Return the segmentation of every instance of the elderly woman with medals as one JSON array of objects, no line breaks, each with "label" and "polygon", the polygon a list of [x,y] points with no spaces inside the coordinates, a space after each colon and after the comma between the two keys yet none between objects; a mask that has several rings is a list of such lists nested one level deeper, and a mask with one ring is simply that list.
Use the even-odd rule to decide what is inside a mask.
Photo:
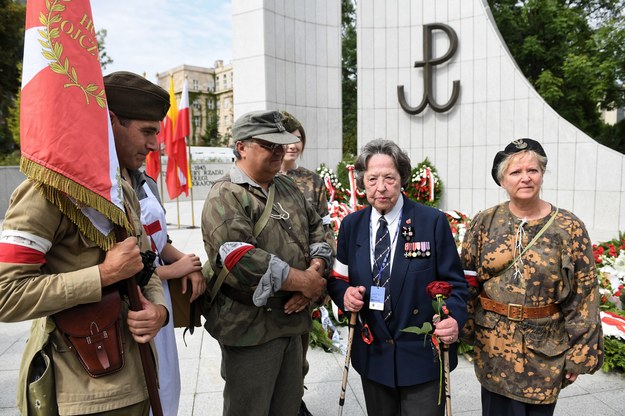
[{"label": "elderly woman with medals", "polygon": [[584,225],[573,213],[556,207],[541,198],[540,193],[548,157],[538,141],[526,138],[514,141],[496,155],[492,170],[493,179],[510,195],[508,201],[481,212],[474,218],[463,242],[461,258],[470,287],[469,319],[463,331],[466,340],[474,346],[475,371],[482,388],[482,414],[494,416],[505,415],[553,415],[560,389],[575,381],[578,374],[591,373],[600,368],[603,360],[601,326],[599,316],[599,295],[591,242]]},{"label": "elderly woman with medals", "polygon": [[[447,219],[441,211],[417,203],[404,196],[400,190],[410,180],[411,166],[408,156],[393,142],[386,140],[374,140],[365,145],[355,163],[358,185],[365,188],[369,206],[348,216],[342,221],[338,237],[336,262],[328,282],[328,292],[341,310],[358,313],[357,331],[361,336],[354,337],[351,356],[353,367],[361,376],[368,414],[377,416],[444,415],[445,401],[439,402],[440,363],[438,354],[433,348],[428,335],[403,332],[404,328],[435,322],[434,335],[442,342],[450,345],[450,365],[453,369],[457,363],[455,345],[459,332],[466,319],[466,304],[467,286]],[[425,288],[434,281],[446,282],[452,289],[445,303],[451,316],[443,320],[436,317],[431,298]]]}]

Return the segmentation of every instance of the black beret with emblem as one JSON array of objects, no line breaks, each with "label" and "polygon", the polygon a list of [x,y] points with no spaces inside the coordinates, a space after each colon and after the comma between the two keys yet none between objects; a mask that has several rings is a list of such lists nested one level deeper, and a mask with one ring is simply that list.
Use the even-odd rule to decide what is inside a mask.
[{"label": "black beret with emblem", "polygon": [[504,150],[497,153],[494,159],[493,165],[491,173],[494,180],[499,186],[501,185],[497,176],[499,165],[508,157],[516,153],[524,151],[533,151],[546,158],[546,154],[540,143],[535,140],[528,138],[520,138],[522,139],[515,140],[508,144]]},{"label": "black beret with emblem", "polygon": [[104,83],[106,96],[109,110],[113,112],[116,116],[133,120],[141,120],[158,121],[163,120],[170,106],[169,94],[164,89],[148,80],[144,77],[127,71],[119,71],[110,74],[104,77]]}]

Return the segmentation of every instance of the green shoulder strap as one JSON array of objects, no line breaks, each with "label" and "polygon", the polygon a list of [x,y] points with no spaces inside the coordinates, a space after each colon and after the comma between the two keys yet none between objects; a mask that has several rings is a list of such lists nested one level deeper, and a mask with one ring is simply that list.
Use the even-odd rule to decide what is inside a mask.
[{"label": "green shoulder strap", "polygon": [[504,273],[512,267],[526,252],[540,237],[550,226],[554,221],[560,209],[556,207],[556,209],[554,213],[548,221],[539,231],[536,235],[529,243],[524,249],[506,268],[500,275]]},{"label": "green shoulder strap", "polygon": [[[265,207],[261,216],[254,226],[253,231],[254,238],[258,237],[267,224],[270,217],[275,196],[275,185],[272,183],[269,187],[269,195]],[[209,304],[211,304],[215,298],[229,271],[224,265],[215,282],[210,291]]]}]

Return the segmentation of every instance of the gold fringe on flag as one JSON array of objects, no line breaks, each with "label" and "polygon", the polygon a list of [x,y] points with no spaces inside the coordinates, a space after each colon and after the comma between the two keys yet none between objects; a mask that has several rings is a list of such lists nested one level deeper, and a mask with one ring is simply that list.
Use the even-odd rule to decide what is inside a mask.
[{"label": "gold fringe on flag", "polygon": [[[70,179],[31,160],[22,157],[20,163],[20,170],[29,178],[37,182],[37,187],[48,201],[58,207],[60,211],[70,219],[84,235],[104,250],[110,249],[116,242],[114,231],[105,235],[97,229],[80,209],[84,207],[90,207],[95,209],[115,224],[125,228],[129,235],[134,235],[134,230],[124,211],[108,200],[80,185]],[[68,196],[76,201],[69,200]]]}]

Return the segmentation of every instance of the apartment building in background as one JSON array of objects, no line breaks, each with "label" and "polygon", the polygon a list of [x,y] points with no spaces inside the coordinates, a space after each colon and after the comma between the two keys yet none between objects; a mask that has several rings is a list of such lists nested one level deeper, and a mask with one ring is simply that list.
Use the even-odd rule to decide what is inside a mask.
[{"label": "apartment building in background", "polygon": [[179,104],[185,78],[188,80],[191,127],[191,136],[188,141],[190,145],[214,146],[229,145],[234,114],[233,109],[233,75],[232,64],[224,65],[223,60],[217,60],[212,68],[193,66],[184,64],[163,72],[156,74],[158,84],[169,92],[170,76],[173,77],[175,94]]}]

